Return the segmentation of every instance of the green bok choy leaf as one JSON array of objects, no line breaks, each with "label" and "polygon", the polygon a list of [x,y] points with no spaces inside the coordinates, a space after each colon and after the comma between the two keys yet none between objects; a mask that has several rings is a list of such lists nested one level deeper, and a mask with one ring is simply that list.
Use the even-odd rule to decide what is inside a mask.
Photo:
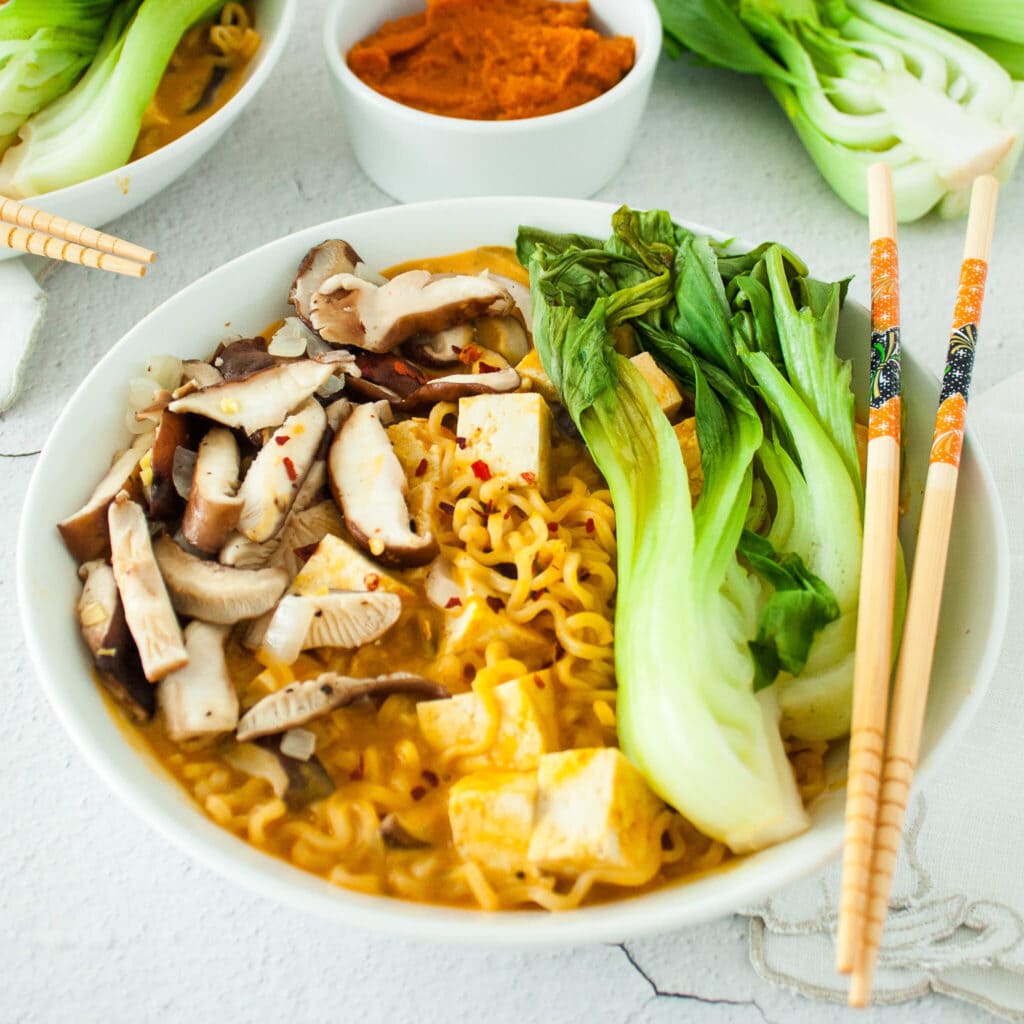
[{"label": "green bok choy leaf", "polygon": [[757,635],[761,586],[738,561],[737,549],[751,497],[754,456],[763,438],[757,411],[719,375],[736,402],[723,401],[705,377],[699,360],[679,345],[676,355],[697,406],[705,487],[692,511],[685,467],[674,432],[638,369],[615,350],[613,331],[625,323],[653,327],[673,295],[670,269],[625,252],[608,262],[608,250],[551,247],[524,233],[518,252],[530,262],[534,339],[543,364],[608,483],[615,507],[618,554],[616,637],[619,736],[623,749],[657,792],[704,831],[739,851],[756,849],[801,832],[808,824],[779,733],[774,688],[754,693],[754,661],[748,642]]},{"label": "green bok choy leaf", "polygon": [[72,89],[25,122],[19,133],[19,142],[8,149],[0,163],[0,193],[19,198],[59,189],[123,166],[129,160],[146,110],[182,35],[194,22],[213,15],[223,6],[224,0],[143,0],[124,0],[112,15],[98,52],[87,72]]},{"label": "green bok choy leaf", "polygon": [[866,167],[881,159],[892,166],[898,219],[910,222],[935,208],[946,217],[965,212],[972,180],[982,172],[1007,180],[1024,144],[1024,87],[982,50],[946,30],[878,0],[656,0],[671,50],[688,49],[710,63],[761,76],[785,112],[815,164],[837,194],[860,213],[867,213]]}]

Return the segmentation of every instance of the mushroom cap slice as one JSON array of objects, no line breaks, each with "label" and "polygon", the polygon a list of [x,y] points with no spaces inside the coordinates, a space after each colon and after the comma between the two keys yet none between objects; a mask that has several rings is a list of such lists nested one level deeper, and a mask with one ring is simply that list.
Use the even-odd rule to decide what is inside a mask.
[{"label": "mushroom cap slice", "polygon": [[207,553],[214,553],[221,549],[237,524],[242,511],[243,501],[237,493],[239,482],[239,448],[232,431],[222,427],[214,427],[205,436],[199,446],[192,483],[182,523],[182,532],[187,541],[195,547]]},{"label": "mushroom cap slice", "polygon": [[277,428],[288,414],[312,396],[334,371],[333,366],[306,359],[276,365],[239,380],[229,381],[207,387],[171,402],[169,408],[175,413],[191,412],[232,428],[241,429],[248,435],[266,427]]},{"label": "mushroom cap slice", "polygon": [[107,472],[96,486],[85,505],[79,511],[57,524],[66,546],[79,563],[104,558],[109,552],[108,509],[117,494],[124,488],[154,439],[152,433],[147,433],[136,439],[132,446],[116,457]]},{"label": "mushroom cap slice", "polygon": [[400,274],[379,286],[348,273],[335,274],[324,281],[310,299],[310,324],[324,340],[336,344],[348,344],[375,352],[388,352],[405,340],[419,334],[433,334],[481,315],[508,315],[515,309],[515,302],[505,289],[487,277],[464,275],[433,275],[421,269]]},{"label": "mushroom cap slice", "polygon": [[406,693],[418,700],[442,699],[451,696],[445,688],[422,677],[406,673],[395,673],[372,678],[345,677],[329,672],[312,679],[291,684],[284,689],[264,697],[244,714],[238,724],[236,736],[240,742],[283,732],[312,720],[364,697],[384,697],[396,693]]},{"label": "mushroom cap slice", "polygon": [[126,492],[120,491],[109,506],[108,519],[112,557],[112,567],[129,629],[137,647],[146,677],[152,683],[187,664],[189,658],[180,626],[155,557],[146,517],[140,505],[130,499]]},{"label": "mushroom cap slice", "polygon": [[385,592],[333,591],[325,594],[307,595],[290,594],[281,599],[265,630],[261,649],[283,664],[292,664],[303,650],[318,647],[356,648],[376,640],[394,625],[401,613],[401,599],[397,595]]},{"label": "mushroom cap slice", "polygon": [[157,686],[157,699],[164,721],[166,733],[172,741],[179,742],[215,736],[233,729],[238,721],[239,707],[237,695],[229,675],[224,650],[228,628],[194,620],[185,630],[185,642],[189,657],[188,664],[170,674]]},{"label": "mushroom cap slice", "polygon": [[272,608],[283,593],[288,583],[288,574],[280,568],[239,569],[204,560],[185,552],[169,537],[165,535],[157,539],[153,546],[157,562],[174,606],[181,614],[216,624],[231,624],[260,615]]},{"label": "mushroom cap slice", "polygon": [[438,543],[430,532],[418,534],[411,529],[409,510],[406,502],[407,480],[380,417],[391,417],[387,403],[356,406],[333,440],[328,456],[328,476],[332,493],[343,512],[352,537],[358,545],[383,562],[395,565],[422,565],[430,561],[438,552]]},{"label": "mushroom cap slice", "polygon": [[407,349],[415,360],[427,366],[440,367],[458,363],[461,351],[473,343],[475,334],[473,324],[465,322],[438,332],[416,336],[408,341]]},{"label": "mushroom cap slice", "polygon": [[252,463],[238,492],[243,504],[238,524],[239,531],[251,540],[261,542],[268,540],[281,530],[298,493],[316,457],[319,446],[327,427],[327,420],[323,407],[314,399],[310,398],[276,430],[272,437],[261,449]]},{"label": "mushroom cap slice", "polygon": [[288,297],[298,316],[303,322],[310,326],[310,305],[312,297],[324,281],[340,273],[354,273],[361,260],[352,246],[343,240],[329,239],[310,249],[300,263]]},{"label": "mushroom cap slice", "polygon": [[517,371],[510,366],[492,373],[470,373],[446,375],[431,379],[394,405],[403,410],[410,410],[444,401],[456,401],[460,398],[482,394],[504,393],[514,391],[519,387],[521,379]]},{"label": "mushroom cap slice", "polygon": [[128,629],[112,568],[103,561],[95,560],[83,564],[78,573],[85,581],[77,606],[80,627],[104,686],[135,720],[144,721],[152,717],[156,704],[154,687],[146,680],[138,652]]},{"label": "mushroom cap slice", "polygon": [[188,447],[190,431],[188,418],[165,409],[160,415],[151,455],[152,481],[147,490],[150,519],[165,521],[176,518],[180,511],[181,501],[174,484],[174,467],[175,453],[179,447]]}]

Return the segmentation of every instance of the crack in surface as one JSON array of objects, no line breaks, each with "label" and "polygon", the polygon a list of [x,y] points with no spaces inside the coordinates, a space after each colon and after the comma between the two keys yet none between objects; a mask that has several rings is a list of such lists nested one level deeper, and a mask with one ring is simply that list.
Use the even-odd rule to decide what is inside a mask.
[{"label": "crack in surface", "polygon": [[41,449],[31,451],[10,453],[4,452],[0,452],[0,458],[12,458],[10,459],[24,458],[36,456],[41,453]]},{"label": "crack in surface", "polygon": [[774,1024],[755,999],[736,1000],[725,998],[705,997],[695,993],[687,993],[661,989],[651,976],[644,969],[633,955],[625,943],[615,943],[614,945],[621,950],[630,965],[649,986],[653,994],[653,999],[663,998],[694,1002],[711,1005],[737,1006],[752,1007],[766,1024]]}]

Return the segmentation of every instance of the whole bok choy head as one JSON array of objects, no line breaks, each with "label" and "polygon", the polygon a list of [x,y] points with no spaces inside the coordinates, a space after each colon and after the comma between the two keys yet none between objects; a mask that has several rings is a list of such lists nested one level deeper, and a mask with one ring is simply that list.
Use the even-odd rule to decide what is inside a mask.
[{"label": "whole bok choy head", "polygon": [[108,17],[118,0],[8,0],[0,9],[0,155],[13,142],[20,127],[30,116],[71,87],[93,58],[100,43]]},{"label": "whole bok choy head", "polygon": [[739,851],[756,849],[801,832],[808,823],[780,737],[773,691],[753,692],[754,662],[747,642],[757,630],[759,587],[738,562],[736,550],[750,502],[753,457],[763,437],[760,421],[749,403],[722,404],[706,385],[696,359],[690,361],[694,385],[713,414],[703,417],[716,441],[703,440],[705,489],[692,511],[687,474],[673,429],[637,368],[615,350],[613,331],[671,300],[669,268],[654,276],[639,261],[596,247],[558,252],[533,236],[520,235],[520,259],[529,254],[535,343],[544,365],[611,490],[616,516],[618,572],[615,654],[619,690],[618,723],[622,748],[658,793],[705,832]]},{"label": "whole bok choy head", "polygon": [[[799,831],[804,820],[779,734],[779,707],[783,734],[809,739],[837,738],[849,730],[861,538],[860,483],[849,367],[835,355],[835,334],[844,285],[815,282],[795,255],[773,244],[736,256],[674,224],[665,213],[623,210],[614,216],[614,236],[606,242],[521,229],[517,253],[530,266],[536,345],[546,369],[612,490],[619,547],[616,652],[619,742],[659,793],[703,830],[738,851],[755,848]],[[624,324],[693,401],[705,485],[691,511],[686,475],[674,433],[642,377],[614,346]]]},{"label": "whole bok choy head", "polygon": [[225,0],[143,0],[120,0],[109,20],[100,47],[90,66],[75,87],[27,120],[20,130],[19,141],[8,149],[0,163],[0,192],[18,199],[66,187],[123,166],[129,159],[139,133],[144,112],[153,97],[178,42],[192,24],[219,11]]},{"label": "whole bok choy head", "polygon": [[670,50],[689,49],[710,63],[761,76],[782,107],[819,170],[837,194],[860,213],[867,212],[866,168],[881,158],[892,166],[898,219],[910,222],[936,207],[942,216],[956,216],[966,211],[971,183],[978,174],[992,173],[1005,182],[1019,157],[1024,123],[1024,84],[1013,81],[1007,71],[978,47],[944,29],[877,0],[657,0]]}]

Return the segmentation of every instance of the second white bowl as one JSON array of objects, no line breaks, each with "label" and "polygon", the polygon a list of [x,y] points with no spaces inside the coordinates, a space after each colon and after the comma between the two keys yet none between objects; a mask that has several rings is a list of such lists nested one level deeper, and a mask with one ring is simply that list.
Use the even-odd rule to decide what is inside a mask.
[{"label": "second white bowl", "polygon": [[604,34],[631,36],[636,42],[636,62],[628,74],[608,92],[579,106],[550,115],[509,121],[482,121],[436,115],[411,108],[381,95],[361,81],[347,66],[346,54],[353,45],[376,30],[383,22],[423,10],[426,0],[382,0],[368,5],[364,0],[334,0],[326,18],[323,41],[332,83],[359,165],[380,189],[401,201],[498,194],[588,197],[600,189],[625,162],[646,104],[662,41],[661,23],[652,0],[591,0],[592,19]]}]

